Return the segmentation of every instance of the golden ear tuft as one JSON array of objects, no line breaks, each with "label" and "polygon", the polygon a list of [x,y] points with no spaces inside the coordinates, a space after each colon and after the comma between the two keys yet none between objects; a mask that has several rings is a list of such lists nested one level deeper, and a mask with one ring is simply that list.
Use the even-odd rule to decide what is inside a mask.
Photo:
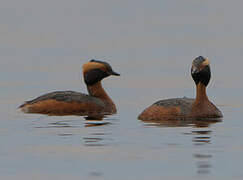
[{"label": "golden ear tuft", "polygon": [[209,60],[208,59],[207,57],[204,62],[203,60],[202,66],[203,65],[206,66],[210,64]]},{"label": "golden ear tuft", "polygon": [[82,65],[84,66],[81,68],[83,68],[83,72],[84,74],[89,71],[93,69],[100,69],[105,70],[106,68],[104,64],[96,62],[88,62]]}]

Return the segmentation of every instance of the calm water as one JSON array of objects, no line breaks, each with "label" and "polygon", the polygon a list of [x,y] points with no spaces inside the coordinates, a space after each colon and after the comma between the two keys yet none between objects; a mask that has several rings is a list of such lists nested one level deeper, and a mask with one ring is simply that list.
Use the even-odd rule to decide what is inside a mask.
[{"label": "calm water", "polygon": [[[15,0],[9,1],[1,0],[0,19],[0,125],[0,179],[76,179],[132,180],[187,179],[243,179],[243,154],[242,91],[243,24],[240,19],[243,15],[242,8],[243,2],[239,0],[232,1],[220,0],[211,1],[207,0],[149,1],[139,0],[131,1],[125,0],[118,2],[108,0],[94,1],[63,1],[52,0],[34,1],[27,0],[19,1]],[[102,121],[86,121],[83,117],[73,116],[62,117],[24,114],[17,111],[17,107],[24,101],[45,93],[57,90],[72,90],[86,92],[81,73],[81,64],[92,58],[107,60],[116,71],[121,73],[121,77],[110,77],[104,81],[104,86],[118,107],[118,114],[106,118]],[[207,124],[209,123],[147,123],[137,120],[137,116],[143,109],[159,99],[184,96],[195,97],[195,87],[190,75],[190,67],[192,59],[199,55],[203,55],[211,60],[212,78],[208,88],[208,96],[223,111],[224,117],[222,122]]]}]

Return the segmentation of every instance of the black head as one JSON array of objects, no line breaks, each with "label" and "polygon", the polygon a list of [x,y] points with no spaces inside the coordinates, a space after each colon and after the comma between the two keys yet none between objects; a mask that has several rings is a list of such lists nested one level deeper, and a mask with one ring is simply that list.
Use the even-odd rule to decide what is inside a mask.
[{"label": "black head", "polygon": [[192,63],[191,72],[192,77],[195,83],[198,84],[200,82],[206,86],[207,86],[209,82],[211,77],[211,73],[209,64],[209,60],[208,59],[201,56],[200,56],[196,58],[195,58]]},{"label": "black head", "polygon": [[111,75],[119,76],[120,74],[117,73],[112,70],[111,66],[107,63],[103,61],[95,60],[90,60],[90,61],[84,64],[83,67],[83,72],[85,83],[88,85],[92,85]]}]

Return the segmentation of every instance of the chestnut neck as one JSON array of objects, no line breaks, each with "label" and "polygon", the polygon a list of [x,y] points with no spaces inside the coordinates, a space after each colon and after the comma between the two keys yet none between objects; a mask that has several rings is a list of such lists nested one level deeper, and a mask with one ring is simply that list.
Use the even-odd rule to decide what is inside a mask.
[{"label": "chestnut neck", "polygon": [[107,108],[111,110],[112,112],[116,112],[116,108],[115,105],[111,99],[105,91],[102,86],[101,82],[100,81],[92,85],[87,85],[87,89],[90,95],[97,98],[101,99],[107,106]]},{"label": "chestnut neck", "polygon": [[209,102],[209,100],[206,93],[206,86],[200,82],[199,82],[196,87],[196,98],[195,103],[197,104],[202,103]]},{"label": "chestnut neck", "polygon": [[100,81],[92,85],[87,85],[87,89],[90,95],[94,97],[96,97],[100,99],[106,99],[104,100],[109,99],[110,99],[109,97],[103,88],[101,83]]}]

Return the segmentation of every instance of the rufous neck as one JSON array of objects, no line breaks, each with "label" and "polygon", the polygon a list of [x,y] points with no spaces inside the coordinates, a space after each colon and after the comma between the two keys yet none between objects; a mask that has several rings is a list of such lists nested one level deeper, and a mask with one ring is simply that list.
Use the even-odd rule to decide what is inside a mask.
[{"label": "rufous neck", "polygon": [[110,100],[111,101],[110,97],[109,97],[103,88],[101,83],[100,81],[92,85],[88,85],[87,88],[90,95],[101,99],[104,100],[102,99],[106,100]]},{"label": "rufous neck", "polygon": [[101,82],[98,82],[92,85],[87,86],[88,91],[91,96],[101,99],[106,105],[104,112],[105,111],[111,113],[112,113],[112,114],[117,112],[116,107],[112,100],[111,99],[107,94],[103,88]]},{"label": "rufous neck", "polygon": [[196,101],[194,102],[199,103],[200,103],[209,101],[206,93],[206,86],[200,82],[199,82],[196,87]]}]

